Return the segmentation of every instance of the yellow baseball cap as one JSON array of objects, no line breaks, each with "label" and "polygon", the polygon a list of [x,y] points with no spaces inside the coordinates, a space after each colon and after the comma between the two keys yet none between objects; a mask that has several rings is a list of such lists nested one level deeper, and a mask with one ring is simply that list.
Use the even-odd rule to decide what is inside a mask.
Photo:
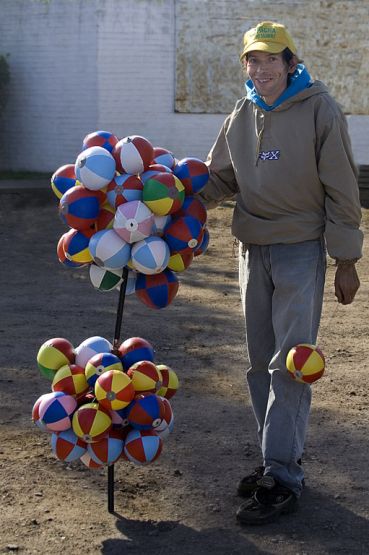
[{"label": "yellow baseball cap", "polygon": [[251,29],[244,34],[243,43],[244,47],[240,58],[242,59],[249,51],[262,51],[275,54],[282,52],[285,48],[289,48],[293,54],[296,54],[297,50],[293,40],[286,28],[283,24],[267,21],[265,21],[260,23],[255,27]]}]

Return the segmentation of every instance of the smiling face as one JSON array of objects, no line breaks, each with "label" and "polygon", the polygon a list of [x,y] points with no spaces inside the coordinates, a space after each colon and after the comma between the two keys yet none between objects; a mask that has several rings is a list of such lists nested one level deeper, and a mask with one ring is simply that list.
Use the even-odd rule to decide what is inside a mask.
[{"label": "smiling face", "polygon": [[268,105],[272,105],[287,87],[288,81],[288,75],[294,72],[297,64],[293,63],[289,66],[284,59],[282,53],[275,54],[259,51],[251,51],[248,55],[244,62],[246,70],[258,93]]}]

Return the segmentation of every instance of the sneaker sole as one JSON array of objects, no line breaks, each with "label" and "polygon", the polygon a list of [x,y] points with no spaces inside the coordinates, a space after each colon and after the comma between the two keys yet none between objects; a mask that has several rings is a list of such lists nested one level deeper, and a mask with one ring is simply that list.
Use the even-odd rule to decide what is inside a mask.
[{"label": "sneaker sole", "polygon": [[294,513],[298,511],[298,501],[296,498],[294,501],[287,504],[283,507],[275,508],[274,511],[266,515],[256,516],[253,518],[249,515],[253,514],[250,512],[247,516],[243,516],[241,512],[236,514],[237,521],[243,525],[260,525],[267,524],[277,521],[280,515],[290,514]]}]

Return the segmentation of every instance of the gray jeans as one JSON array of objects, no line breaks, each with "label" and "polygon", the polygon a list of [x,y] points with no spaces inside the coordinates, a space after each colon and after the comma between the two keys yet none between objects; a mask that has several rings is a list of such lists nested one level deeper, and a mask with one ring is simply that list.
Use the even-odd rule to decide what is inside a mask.
[{"label": "gray jeans", "polygon": [[298,343],[316,343],[322,307],[326,266],[326,253],[323,239],[291,244],[278,244],[265,246],[249,245],[240,249],[240,288],[246,324],[246,336],[248,356],[250,365],[247,374],[247,378],[252,404],[258,427],[258,433],[266,474],[271,475],[299,496],[302,488],[303,468],[296,462],[302,457],[311,403],[311,385],[298,383],[289,376],[285,363],[288,351]]}]

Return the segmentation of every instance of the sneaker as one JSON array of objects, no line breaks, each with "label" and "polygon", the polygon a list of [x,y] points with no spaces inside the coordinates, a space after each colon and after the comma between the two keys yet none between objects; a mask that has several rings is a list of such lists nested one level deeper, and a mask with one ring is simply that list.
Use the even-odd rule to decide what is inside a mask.
[{"label": "sneaker", "polygon": [[[262,478],[264,474],[265,468],[264,466],[259,466],[254,469],[254,471],[250,474],[241,479],[238,486],[237,491],[238,496],[245,498],[250,498],[255,492],[258,486],[258,481]],[[297,461],[299,465],[302,465],[302,460],[300,459]],[[305,485],[305,481],[303,478],[302,483],[302,487],[306,486]]]},{"label": "sneaker", "polygon": [[258,481],[263,477],[264,471],[264,466],[257,466],[253,472],[241,479],[237,489],[237,493],[240,497],[249,498],[254,494],[258,486]]},{"label": "sneaker", "polygon": [[298,508],[298,499],[292,491],[278,483],[272,476],[267,475],[262,477],[259,481],[259,485],[251,498],[241,504],[236,515],[237,519],[241,524],[252,525],[259,525],[267,523],[274,522],[280,515],[295,512]]}]

